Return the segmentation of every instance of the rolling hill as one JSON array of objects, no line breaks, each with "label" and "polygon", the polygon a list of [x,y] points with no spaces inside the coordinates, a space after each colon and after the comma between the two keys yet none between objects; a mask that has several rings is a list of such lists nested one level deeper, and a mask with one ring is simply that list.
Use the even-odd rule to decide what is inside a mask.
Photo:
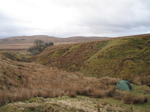
[{"label": "rolling hill", "polygon": [[51,36],[43,35],[37,35],[33,36],[22,36],[12,37],[8,38],[0,39],[0,44],[30,44],[28,43],[33,44],[35,40],[39,39],[44,41],[45,42],[52,42],[57,44],[60,43],[66,43],[71,42],[69,43],[81,42],[85,42],[99,40],[106,39],[106,37],[93,37],[95,36],[91,37],[87,37],[79,36],[75,37],[61,38]]},{"label": "rolling hill", "polygon": [[146,34],[144,35],[140,35],[124,37],[117,38],[99,41],[82,43],[69,45],[65,45],[55,46],[47,48],[44,52],[39,55],[35,57],[37,62],[46,65],[55,67],[69,71],[78,71],[82,73],[87,76],[93,76],[97,77],[108,76],[117,77],[129,80],[135,82],[150,85],[150,34]]},{"label": "rolling hill", "polygon": [[[9,53],[11,54],[11,52],[8,53],[0,53],[0,106],[7,103],[29,99],[35,97],[42,97],[46,98],[51,97],[49,98],[65,96],[75,97],[78,95],[82,95],[86,96],[99,98],[103,97],[107,97],[113,94],[118,94],[118,92],[116,92],[114,87],[116,82],[118,81],[118,79],[112,78],[107,77],[102,79],[98,79],[90,77],[85,77],[81,74],[79,73],[67,72],[53,67],[49,67],[34,63],[35,62],[31,62],[29,63],[24,61],[24,62],[17,60],[19,61],[15,60],[22,55],[18,56],[18,54],[14,55],[15,58],[10,57]],[[0,111],[1,112],[1,108]]]}]

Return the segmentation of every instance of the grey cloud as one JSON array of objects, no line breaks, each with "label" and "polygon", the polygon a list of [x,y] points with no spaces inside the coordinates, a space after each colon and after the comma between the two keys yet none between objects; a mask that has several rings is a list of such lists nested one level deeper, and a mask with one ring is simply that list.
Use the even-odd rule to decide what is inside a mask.
[{"label": "grey cloud", "polygon": [[6,15],[2,12],[0,12],[0,38],[8,37],[15,36],[24,35],[28,35],[31,30],[33,30],[33,29],[26,27],[22,26],[16,23],[18,23],[21,21],[18,21]]},{"label": "grey cloud", "polygon": [[[70,23],[65,26],[65,30],[60,30],[64,28],[56,28],[56,30],[52,31],[50,31],[38,28],[34,28],[31,26],[24,26],[20,24],[24,21],[19,21],[10,17],[5,15],[5,12],[0,12],[0,24],[1,24],[0,28],[1,36],[14,35],[27,35],[44,33],[45,34],[57,36],[63,36],[61,37],[68,36],[83,35],[88,36],[92,35],[107,36],[116,36],[129,35],[141,33],[150,33],[150,0],[60,0],[48,0],[58,7],[62,7],[69,10],[72,9],[79,13],[77,17],[74,13],[70,14],[76,19],[76,22]],[[66,16],[63,17],[59,19],[64,19],[68,17]],[[30,4],[30,2],[25,2],[26,5]],[[45,13],[49,14],[49,10]],[[23,2],[24,4],[24,0],[22,0]],[[32,5],[34,5],[33,2]],[[57,25],[57,20],[56,23]]]},{"label": "grey cloud", "polygon": [[[104,33],[121,35],[125,34],[132,34],[132,33],[136,34],[141,33],[150,32],[150,19],[149,21],[150,15],[150,5],[148,0],[136,0],[138,1],[132,0],[125,0],[128,1],[123,3],[125,4],[122,4],[122,1],[116,1],[120,3],[115,4],[115,3],[109,6],[105,9],[105,8],[98,7],[99,6],[97,3],[97,7],[92,9],[94,11],[91,11],[87,12],[86,18],[83,18],[82,22],[81,22],[83,26],[90,27],[92,27],[92,32],[94,32],[98,34]],[[133,1],[135,2],[132,2]],[[119,6],[120,5],[122,6]],[[93,12],[95,13],[92,13]]]}]

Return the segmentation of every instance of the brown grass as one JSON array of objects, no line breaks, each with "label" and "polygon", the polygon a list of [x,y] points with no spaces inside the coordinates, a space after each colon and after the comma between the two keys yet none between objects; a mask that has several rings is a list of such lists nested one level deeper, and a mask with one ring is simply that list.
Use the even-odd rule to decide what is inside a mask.
[{"label": "brown grass", "polygon": [[[69,45],[61,45],[50,47],[46,49],[40,54],[34,57],[34,60],[39,63],[45,65],[52,67],[57,67],[57,68],[69,71],[74,72],[76,71],[81,72],[86,76],[100,77],[104,76],[119,77],[125,80],[129,80],[131,82],[136,82],[139,84],[144,84],[149,85],[150,80],[149,75],[149,69],[150,69],[148,65],[149,59],[148,55],[150,50],[147,46],[149,46],[148,40],[149,41],[150,34],[146,35],[142,35],[127,37],[112,39],[107,40],[103,41],[88,42]],[[129,69],[131,65],[132,69]],[[136,77],[140,77],[139,79]],[[135,81],[133,80],[136,79]]]},{"label": "brown grass", "polygon": [[34,45],[32,44],[28,43],[30,44],[26,43],[28,44],[0,44],[0,50],[4,50],[11,49],[9,50],[13,49],[11,50],[16,49],[27,49],[31,47],[32,46]]},{"label": "brown grass", "polygon": [[148,99],[146,96],[142,95],[138,96],[130,94],[128,94],[123,97],[123,102],[126,104],[140,104],[147,103]]},{"label": "brown grass", "polygon": [[120,91],[116,91],[115,95],[114,96],[115,99],[118,99],[123,101],[123,103],[128,104],[143,104],[148,102],[148,97],[145,95],[138,95],[128,92]]},{"label": "brown grass", "polygon": [[133,80],[133,83],[140,85],[143,84],[141,85],[146,85],[150,86],[150,78],[149,74],[144,74],[144,75],[137,77]]},{"label": "brown grass", "polygon": [[[118,80],[118,79],[113,78],[109,77],[98,78],[88,77],[83,77],[83,75],[79,73],[76,73],[68,72],[51,67],[52,68],[48,67],[34,63],[30,63],[11,61],[13,60],[8,59],[2,55],[0,55],[0,105],[11,102],[23,100],[28,99],[34,97],[42,97],[46,98],[49,97],[53,97],[66,96],[75,97],[78,95],[82,95],[97,98],[110,97],[114,97],[118,95],[119,97],[118,99],[122,100],[123,93],[116,92],[115,85]],[[130,94],[128,95],[127,93],[126,97],[124,97],[123,101],[126,103],[145,103],[146,101],[146,97],[139,97],[141,98],[135,97],[132,101],[128,101]]]},{"label": "brown grass", "polygon": [[3,74],[0,78],[0,104],[1,104],[28,99],[34,97],[46,97],[44,98],[51,97],[55,97],[67,95],[71,97],[76,97],[76,95],[83,95],[93,97],[99,97],[97,98],[111,96],[115,90],[111,85],[113,84],[107,84],[102,81],[102,79],[98,79],[90,77],[83,77],[82,74],[76,73],[71,73],[53,68],[48,68],[42,65],[31,63],[16,62],[9,60],[4,57],[2,58],[6,61],[1,61],[4,62],[0,64],[1,74]]}]

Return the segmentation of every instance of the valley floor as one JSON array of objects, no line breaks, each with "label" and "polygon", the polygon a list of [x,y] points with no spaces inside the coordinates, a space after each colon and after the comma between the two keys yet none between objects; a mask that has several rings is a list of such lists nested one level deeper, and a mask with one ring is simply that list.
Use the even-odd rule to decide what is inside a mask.
[{"label": "valley floor", "polygon": [[10,103],[0,107],[0,112],[149,112],[149,105],[150,103],[148,103],[144,105],[131,105],[123,104],[121,101],[112,99],[113,98],[106,98],[102,99],[92,98],[82,96],[78,96],[74,98],[63,96],[64,97],[52,98],[44,98],[40,97],[34,98],[24,101],[12,103]]}]

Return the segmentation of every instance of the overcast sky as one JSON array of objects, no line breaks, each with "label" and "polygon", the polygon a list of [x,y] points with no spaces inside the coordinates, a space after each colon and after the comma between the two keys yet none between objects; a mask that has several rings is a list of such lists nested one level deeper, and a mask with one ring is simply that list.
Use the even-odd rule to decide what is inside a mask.
[{"label": "overcast sky", "polygon": [[150,0],[0,0],[0,37],[6,37],[24,35],[46,35],[62,37],[75,36],[79,35],[86,36],[117,36],[130,35],[146,33],[150,33]]}]

